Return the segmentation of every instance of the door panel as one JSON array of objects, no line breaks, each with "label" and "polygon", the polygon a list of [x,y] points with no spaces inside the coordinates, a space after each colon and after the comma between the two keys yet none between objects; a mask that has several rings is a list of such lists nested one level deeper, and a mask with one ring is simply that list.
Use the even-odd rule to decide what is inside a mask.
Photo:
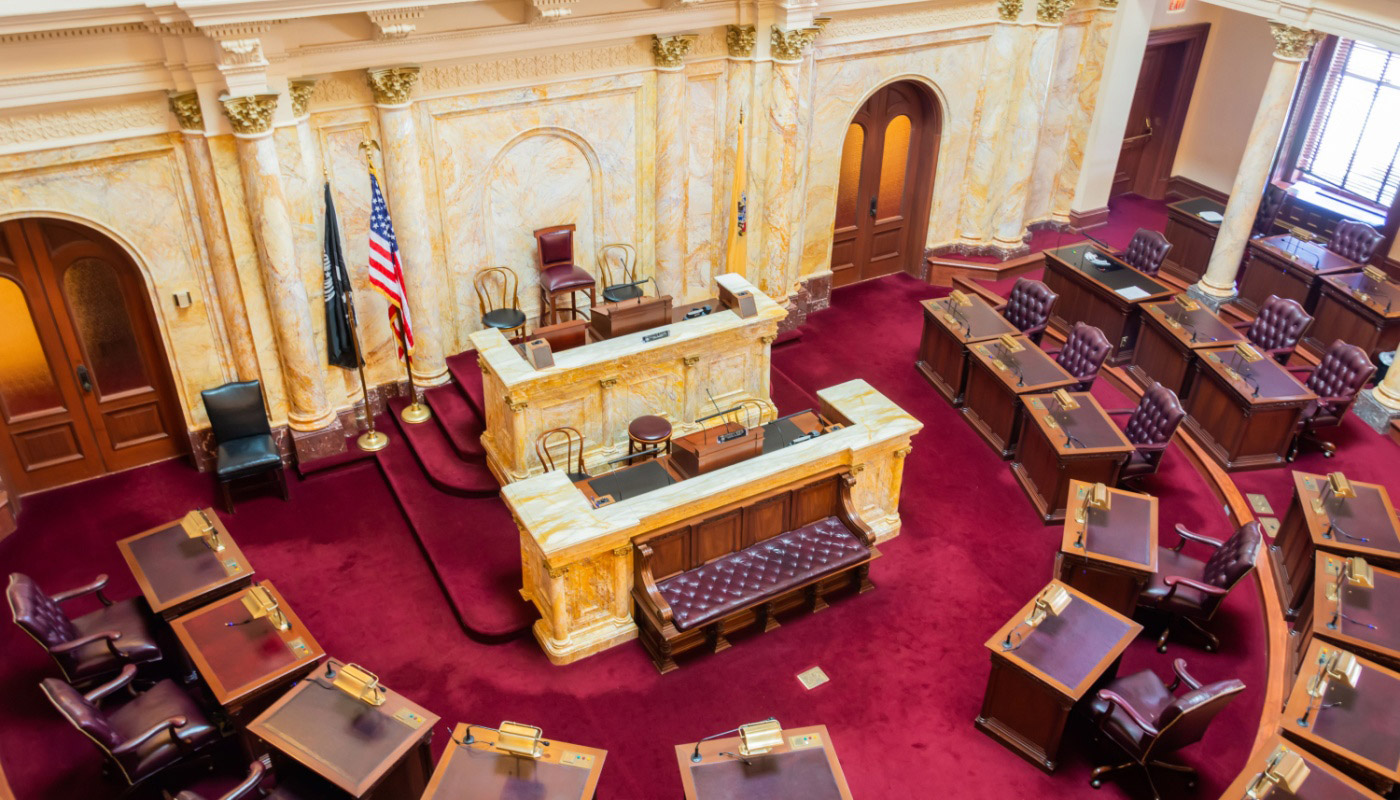
[{"label": "door panel", "polygon": [[1210,26],[1201,24],[1154,30],[1149,37],[1130,110],[1121,151],[1111,191],[1113,195],[1130,192],[1152,199],[1165,197]]},{"label": "door panel", "polygon": [[1138,182],[1138,170],[1143,161],[1143,155],[1152,138],[1154,131],[1151,120],[1152,100],[1160,80],[1163,52],[1161,48],[1146,50],[1130,110],[1111,193],[1116,195],[1132,191]]}]

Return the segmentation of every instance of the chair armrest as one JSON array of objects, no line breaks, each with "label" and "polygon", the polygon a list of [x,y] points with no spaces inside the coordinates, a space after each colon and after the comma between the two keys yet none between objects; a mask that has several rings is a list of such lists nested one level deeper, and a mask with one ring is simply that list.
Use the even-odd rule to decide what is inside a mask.
[{"label": "chair armrest", "polygon": [[646,543],[639,543],[634,547],[636,560],[635,568],[638,585],[655,608],[662,622],[667,623],[673,621],[673,611],[657,587],[651,568],[650,561],[653,551]]},{"label": "chair armrest", "polygon": [[1164,452],[1168,446],[1170,442],[1164,442],[1160,443],[1150,443],[1134,444],[1136,450],[1149,453],[1160,452]]},{"label": "chair armrest", "polygon": [[265,773],[270,769],[270,757],[265,755],[250,764],[248,776],[244,781],[231,789],[219,799],[221,800],[241,800],[257,790]]},{"label": "chair armrest", "polygon": [[1109,689],[1102,689],[1097,693],[1098,699],[1110,703],[1109,712],[1110,714],[1114,705],[1120,708],[1140,727],[1149,734],[1154,736],[1158,734],[1156,727],[1122,697]]},{"label": "chair armrest", "polygon": [[1236,330],[1246,330],[1253,325],[1253,319],[1248,321],[1243,321],[1228,323],[1230,327]]},{"label": "chair armrest", "polygon": [[1045,352],[1047,356],[1055,357],[1059,355],[1063,348],[1057,350],[1046,350]]},{"label": "chair armrest", "polygon": [[[1195,533],[1185,528],[1182,524],[1178,523],[1174,528],[1183,541],[1189,540],[1208,545],[1215,548],[1223,547],[1224,542]],[[1180,551],[1181,542],[1179,542],[1176,550]]]},{"label": "chair armrest", "polygon": [[1166,576],[1163,580],[1164,584],[1170,587],[1169,596],[1174,593],[1178,585],[1185,586],[1213,596],[1223,596],[1228,594],[1228,590],[1220,587],[1202,583],[1196,580],[1180,576]]},{"label": "chair armrest", "polygon": [[96,642],[105,640],[109,642],[109,649],[113,649],[114,656],[118,654],[110,644],[122,637],[121,631],[109,630],[94,633],[53,646],[48,649],[51,654],[65,654],[77,649]]},{"label": "chair armrest", "polygon": [[160,733],[169,730],[173,739],[180,740],[179,734],[174,730],[185,725],[189,722],[184,715],[177,715],[163,720],[137,736],[127,740],[112,749],[112,755],[122,755],[130,752],[139,747],[151,738]]},{"label": "chair armrest", "polygon": [[90,584],[53,595],[51,599],[58,603],[61,603],[74,598],[95,592],[104,606],[111,606],[112,602],[106,597],[103,591],[108,582],[107,574],[101,574]]},{"label": "chair armrest", "polygon": [[1265,350],[1266,354],[1270,356],[1276,357],[1280,355],[1285,355],[1290,354],[1295,351],[1295,346],[1286,346],[1288,347],[1270,348]]},{"label": "chair armrest", "polygon": [[1124,408],[1120,409],[1116,409],[1106,410],[1106,413],[1110,415],[1130,415],[1136,411],[1136,408]]},{"label": "chair armrest", "polygon": [[1306,374],[1311,375],[1315,370],[1317,366],[1294,365],[1296,366],[1285,366],[1285,369],[1290,372],[1296,374]]},{"label": "chair armrest", "polygon": [[118,689],[125,687],[133,680],[137,673],[137,667],[133,664],[126,664],[122,669],[118,676],[110,681],[95,688],[84,695],[89,702],[95,703]]},{"label": "chair armrest", "polygon": [[1188,673],[1186,669],[1186,663],[1184,659],[1174,659],[1173,668],[1176,678],[1168,688],[1172,691],[1176,689],[1178,685],[1183,683],[1192,690],[1199,689],[1203,684]]},{"label": "chair armrest", "polygon": [[836,515],[857,537],[867,548],[875,548],[875,535],[873,529],[858,515],[853,497],[851,493],[856,480],[852,473],[846,472],[841,477]]}]

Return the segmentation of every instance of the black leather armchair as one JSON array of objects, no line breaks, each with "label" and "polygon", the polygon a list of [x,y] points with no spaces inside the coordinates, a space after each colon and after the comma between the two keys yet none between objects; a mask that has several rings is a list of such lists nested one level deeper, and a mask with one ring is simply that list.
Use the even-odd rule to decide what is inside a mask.
[{"label": "black leather armchair", "polygon": [[272,435],[258,381],[246,381],[227,384],[201,393],[217,446],[216,473],[225,512],[234,513],[232,486],[234,482],[256,477],[270,477],[278,485],[283,501],[288,498],[284,465]]},{"label": "black leather armchair", "polygon": [[1040,281],[1022,277],[1014,285],[1006,301],[995,309],[1033,342],[1038,344],[1042,337],[1054,304],[1058,297],[1047,285]]},{"label": "black leather armchair", "polygon": [[[1259,522],[1252,521],[1238,527],[1229,539],[1223,542],[1194,533],[1179,524],[1175,526],[1180,540],[1173,548],[1159,548],[1157,570],[1139,598],[1139,606],[1150,608],[1168,615],[1169,619],[1158,639],[1158,652],[1165,652],[1168,638],[1175,624],[1183,621],[1207,640],[1206,650],[1213,652],[1219,648],[1219,638],[1202,626],[1212,618],[1229,592],[1254,568],[1262,539]],[[1182,550],[1187,540],[1213,547],[1210,557],[1203,562],[1184,554]]]},{"label": "black leather armchair", "polygon": [[1120,481],[1140,478],[1156,473],[1166,449],[1177,429],[1186,415],[1175,392],[1155,381],[1141,398],[1137,407],[1130,409],[1113,409],[1106,412],[1112,415],[1130,414],[1123,432],[1136,449],[1120,472]]},{"label": "black leather armchair", "polygon": [[1304,333],[1310,325],[1314,318],[1305,311],[1302,305],[1293,300],[1270,295],[1261,306],[1255,319],[1248,323],[1237,323],[1234,327],[1245,331],[1246,337],[1255,344],[1265,349],[1268,355],[1275,358],[1279,363],[1286,363]]},{"label": "black leather armchair", "polygon": [[[1328,459],[1335,454],[1336,447],[1333,443],[1315,439],[1316,430],[1338,427],[1359,393],[1371,379],[1377,368],[1363,349],[1336,339],[1304,383],[1318,397],[1303,410],[1288,458],[1292,462],[1296,457],[1302,440],[1306,438],[1317,443]],[[1294,373],[1300,373],[1300,368],[1290,368]]]},{"label": "black leather armchair", "polygon": [[[12,573],[7,590],[7,597],[15,623],[44,648],[59,667],[66,681],[79,685],[85,685],[117,672],[127,665],[154,663],[162,659],[162,652],[153,633],[149,608],[143,598],[133,598],[114,603],[104,595],[107,575],[101,575],[90,584],[54,595],[45,594],[32,579],[22,574]],[[71,620],[61,608],[62,602],[93,593],[103,605],[100,609]]]}]

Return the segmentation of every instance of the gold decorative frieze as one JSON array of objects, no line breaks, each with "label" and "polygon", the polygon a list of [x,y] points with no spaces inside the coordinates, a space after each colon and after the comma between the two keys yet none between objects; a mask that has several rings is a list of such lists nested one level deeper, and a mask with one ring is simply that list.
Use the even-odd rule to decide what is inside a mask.
[{"label": "gold decorative frieze", "polygon": [[777,25],[773,25],[771,29],[770,42],[773,60],[791,62],[800,61],[807,48],[811,46],[821,29],[817,27],[794,29],[785,31]]},{"label": "gold decorative frieze", "polygon": [[677,69],[682,67],[684,63],[684,58],[690,51],[693,44],[698,37],[694,33],[674,36],[653,36],[652,48],[656,66],[665,69]]},{"label": "gold decorative frieze", "polygon": [[373,94],[375,103],[381,105],[402,105],[409,102],[414,87],[418,81],[420,70],[419,66],[400,66],[367,71],[367,82]]},{"label": "gold decorative frieze", "polygon": [[999,0],[998,5],[998,15],[1001,20],[1010,22],[1018,19],[1023,9],[1023,0]]},{"label": "gold decorative frieze", "polygon": [[1073,3],[1074,0],[1039,0],[1037,7],[1037,18],[1041,23],[1058,24],[1063,20],[1064,15]]},{"label": "gold decorative frieze", "polygon": [[294,117],[299,118],[306,116],[308,112],[309,104],[317,82],[313,80],[295,80],[289,83],[289,94],[292,106]]},{"label": "gold decorative frieze", "polygon": [[726,40],[729,56],[735,58],[751,58],[756,44],[756,27],[752,25],[727,25]]},{"label": "gold decorative frieze", "polygon": [[1317,32],[1301,29],[1278,22],[1269,23],[1275,42],[1275,57],[1291,60],[1303,60],[1307,58],[1318,37]]},{"label": "gold decorative frieze", "polygon": [[171,93],[168,98],[169,106],[176,117],[182,130],[202,131],[204,126],[199,98],[197,92],[193,91]]},{"label": "gold decorative frieze", "polygon": [[250,135],[265,133],[271,129],[279,95],[274,93],[230,97],[221,97],[220,102],[235,134]]}]

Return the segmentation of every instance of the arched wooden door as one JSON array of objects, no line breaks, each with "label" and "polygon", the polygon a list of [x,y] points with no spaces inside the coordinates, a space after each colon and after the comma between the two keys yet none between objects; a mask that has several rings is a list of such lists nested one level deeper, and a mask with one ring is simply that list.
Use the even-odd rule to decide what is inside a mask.
[{"label": "arched wooden door", "polygon": [[940,135],[940,116],[925,87],[903,80],[880,89],[861,107],[848,127],[842,153],[836,208],[832,258],[833,286],[840,286],[911,268],[922,257]]},{"label": "arched wooden door", "polygon": [[184,450],[182,418],[146,293],[134,264],[118,246],[96,231],[63,220],[29,219],[0,223],[0,394],[0,453],[17,493],[27,493],[171,457]]}]

